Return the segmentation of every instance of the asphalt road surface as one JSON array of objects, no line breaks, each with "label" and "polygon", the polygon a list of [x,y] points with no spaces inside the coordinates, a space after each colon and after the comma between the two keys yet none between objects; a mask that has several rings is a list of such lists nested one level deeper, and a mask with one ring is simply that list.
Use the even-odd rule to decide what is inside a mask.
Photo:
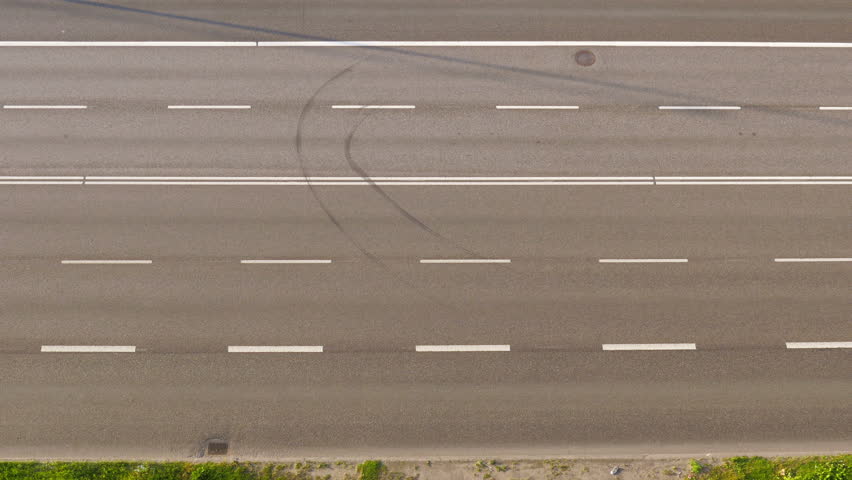
[{"label": "asphalt road surface", "polygon": [[240,458],[310,455],[546,455],[848,450],[852,439],[852,250],[851,83],[850,48],[588,48],[596,57],[591,67],[577,65],[578,47],[252,47],[0,47],[0,220],[0,457],[183,457],[199,454],[207,438],[225,438]]},{"label": "asphalt road surface", "polygon": [[718,0],[711,2],[687,2],[675,0],[505,0],[498,1],[414,0],[112,0],[0,0],[0,40],[299,40],[324,39],[367,40],[611,40],[848,41],[852,11],[847,0]]}]

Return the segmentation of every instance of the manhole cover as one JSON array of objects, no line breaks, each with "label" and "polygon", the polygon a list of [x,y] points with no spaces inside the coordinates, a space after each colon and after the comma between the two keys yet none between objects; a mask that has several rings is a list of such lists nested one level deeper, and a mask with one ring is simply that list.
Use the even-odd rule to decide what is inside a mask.
[{"label": "manhole cover", "polygon": [[228,443],[224,441],[220,440],[210,440],[207,445],[207,455],[226,455],[228,452]]},{"label": "manhole cover", "polygon": [[590,66],[594,64],[596,60],[596,56],[591,51],[585,50],[581,50],[576,53],[574,57],[577,64],[586,67]]}]

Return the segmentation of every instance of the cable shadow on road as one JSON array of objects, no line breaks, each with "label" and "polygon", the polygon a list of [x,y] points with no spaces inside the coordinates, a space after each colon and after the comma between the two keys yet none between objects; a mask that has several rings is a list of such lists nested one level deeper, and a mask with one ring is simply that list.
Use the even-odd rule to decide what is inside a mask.
[{"label": "cable shadow on road", "polygon": [[[421,52],[397,47],[366,45],[359,45],[355,42],[320,36],[222,21],[126,6],[90,0],[60,0],[67,3],[151,16],[167,19],[183,21],[237,30],[278,36],[305,41],[317,41],[346,43],[347,47],[375,52],[389,53],[403,56],[433,60],[459,65],[470,66],[545,79],[558,80],[637,93],[658,95],[696,104],[726,104],[730,100],[682,94],[653,87],[633,85],[621,82],[614,82],[534,69],[468,59],[452,56]],[[828,124],[849,125],[850,121],[814,115],[802,112],[780,111],[776,109],[762,108],[761,112],[779,114],[797,118],[803,118]]]}]

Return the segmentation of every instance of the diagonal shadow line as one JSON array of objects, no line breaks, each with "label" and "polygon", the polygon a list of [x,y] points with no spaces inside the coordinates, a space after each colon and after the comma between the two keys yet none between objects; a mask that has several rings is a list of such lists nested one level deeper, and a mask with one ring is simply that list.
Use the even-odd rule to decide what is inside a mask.
[{"label": "diagonal shadow line", "polygon": [[[355,44],[352,48],[392,53],[466,65],[506,71],[515,73],[538,76],[543,78],[565,80],[581,83],[630,90],[641,93],[652,93],[661,95],[688,98],[684,96],[652,88],[632,86],[619,83],[579,78],[569,75],[565,75],[521,67],[515,67],[486,62],[482,62],[444,55],[432,54],[393,47],[365,45],[359,45]],[[155,16],[159,17],[217,26],[247,31],[277,35],[312,41],[341,42],[341,40],[329,37],[311,35],[221,21],[144,9],[88,0],[61,0],[68,3],[111,9],[121,11]]]},{"label": "diagonal shadow line", "polygon": [[[549,79],[553,79],[628,91],[637,93],[661,95],[669,98],[709,104],[729,103],[717,98],[684,95],[651,87],[643,87],[621,83],[590,79],[521,67],[510,66],[459,58],[445,55],[433,54],[392,47],[361,45],[356,44],[350,47],[422,58],[519,74]],[[338,42],[343,41],[332,38],[240,24],[138,8],[89,0],[62,0],[62,2],[154,16],[247,31],[283,36],[304,40]],[[759,107],[755,109],[764,113],[773,113],[796,118],[802,118],[817,122],[845,126],[849,125],[851,121],[801,112],[781,111],[772,108]]]},{"label": "diagonal shadow line", "polygon": [[159,17],[205,24],[261,33],[286,36],[305,40],[326,41],[334,41],[333,39],[278,30],[213,20],[158,11],[125,6],[87,0],[62,0],[63,2],[88,6],[104,8],[133,13],[137,13]]}]

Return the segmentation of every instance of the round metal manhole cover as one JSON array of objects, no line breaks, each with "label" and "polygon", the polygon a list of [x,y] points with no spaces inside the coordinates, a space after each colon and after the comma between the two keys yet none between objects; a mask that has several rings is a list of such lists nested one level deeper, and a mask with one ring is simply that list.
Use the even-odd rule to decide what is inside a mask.
[{"label": "round metal manhole cover", "polygon": [[594,53],[588,50],[581,50],[576,53],[574,57],[575,62],[581,66],[587,67],[593,65],[596,61],[596,57]]}]

